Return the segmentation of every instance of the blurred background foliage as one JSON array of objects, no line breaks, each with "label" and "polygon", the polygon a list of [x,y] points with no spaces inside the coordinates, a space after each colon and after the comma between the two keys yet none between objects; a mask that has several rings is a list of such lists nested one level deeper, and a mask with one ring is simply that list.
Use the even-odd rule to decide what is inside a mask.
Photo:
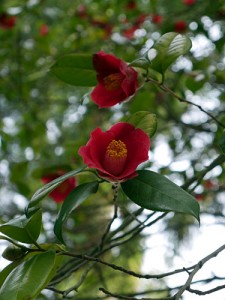
[{"label": "blurred background foliage", "polygon": [[[49,69],[58,57],[68,53],[93,53],[103,50],[129,62],[137,58],[153,45],[164,32],[175,31],[186,35],[192,39],[192,48],[188,54],[178,59],[166,73],[165,84],[178,95],[199,105],[225,124],[225,98],[224,89],[225,75],[224,42],[225,20],[225,5],[223,0],[209,1],[211,0],[138,0],[106,0],[102,1],[92,0],[72,1],[44,0],[6,0],[0,2],[0,140],[0,219],[2,223],[22,213],[34,191],[42,185],[41,177],[51,172],[59,170],[70,171],[82,165],[82,161],[77,152],[79,147],[87,142],[91,131],[98,126],[105,130],[124,116],[142,109],[156,114],[158,122],[157,132],[152,139],[149,166],[153,170],[170,177],[175,182],[180,185],[209,165],[221,152],[218,144],[223,128],[198,108],[179,101],[170,95],[163,92],[151,83],[144,84],[131,101],[108,109],[99,109],[89,98],[90,89],[74,87],[61,82],[50,73]],[[111,188],[104,184],[99,192],[83,204],[70,218],[65,227],[65,235],[71,249],[84,253],[96,246],[111,215],[112,197]],[[224,215],[224,200],[225,178],[222,166],[218,165],[202,179],[192,192],[201,205],[203,214],[209,214],[217,218]],[[103,270],[102,266],[96,265],[85,284],[81,288],[81,294],[89,300],[100,281],[109,286],[116,285],[121,293],[135,292],[136,280],[125,278],[110,270]],[[111,260],[128,268],[140,271],[142,256],[145,247],[144,234],[133,239],[129,247],[121,245],[106,254]],[[192,226],[196,225],[192,217],[169,214],[163,221],[163,230],[173,237],[174,250],[181,241],[190,236]],[[44,214],[44,227],[41,242],[56,242],[52,230],[59,206],[48,197],[42,203]],[[120,222],[137,209],[135,205],[128,202],[121,193],[119,198],[120,208]],[[78,183],[87,182],[92,176],[85,174],[77,177]],[[4,16],[15,18],[7,23]],[[141,218],[145,218],[149,212],[142,212]],[[69,279],[60,285],[70,285]],[[173,257],[174,251],[167,255]],[[70,281],[77,280],[71,276]]]}]

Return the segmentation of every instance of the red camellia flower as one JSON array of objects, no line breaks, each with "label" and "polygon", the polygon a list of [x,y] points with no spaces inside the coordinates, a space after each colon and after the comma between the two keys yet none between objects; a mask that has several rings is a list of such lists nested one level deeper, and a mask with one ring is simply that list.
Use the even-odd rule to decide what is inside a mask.
[{"label": "red camellia flower", "polygon": [[150,148],[150,140],[147,134],[142,130],[126,122],[121,122],[112,126],[108,131],[104,132],[99,128],[96,129],[91,133],[91,137],[86,145],[81,147],[80,148],[78,153],[82,156],[84,163],[88,165],[88,167],[97,169],[100,177],[105,178],[113,182],[123,181],[137,176],[136,169],[139,164],[147,160],[148,160],[148,152]]},{"label": "red camellia flower", "polygon": [[174,30],[179,33],[182,33],[186,31],[187,27],[187,25],[185,21],[181,20],[182,21],[177,21],[174,26]]},{"label": "red camellia flower", "polygon": [[137,80],[138,74],[133,68],[128,66],[124,61],[119,59],[111,54],[107,54],[101,51],[93,55],[93,64],[97,74],[98,85],[94,89],[91,94],[92,100],[101,108],[111,107],[112,106],[126,100],[128,98],[136,92],[138,86],[138,82]]},{"label": "red camellia flower", "polygon": [[[51,192],[50,191],[49,195],[55,202],[60,203],[58,202],[63,202],[71,191],[76,187],[76,180],[74,177],[70,177],[64,181],[55,189]],[[63,171],[56,171],[56,172],[43,176],[41,179],[44,184],[46,184],[59,177],[65,174],[65,172]]]},{"label": "red camellia flower", "polygon": [[0,16],[0,27],[6,30],[10,29],[14,27],[16,22],[16,16],[11,16],[5,13],[1,13]]}]

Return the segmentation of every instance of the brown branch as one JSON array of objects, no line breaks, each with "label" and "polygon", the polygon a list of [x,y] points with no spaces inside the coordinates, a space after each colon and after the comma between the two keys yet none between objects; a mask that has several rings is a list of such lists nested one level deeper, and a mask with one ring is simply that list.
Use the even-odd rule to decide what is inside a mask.
[{"label": "brown branch", "polygon": [[161,90],[166,92],[166,93],[171,95],[177,99],[181,102],[186,103],[188,104],[196,107],[201,111],[206,114],[212,119],[220,126],[224,128],[225,128],[225,125],[221,122],[214,116],[209,112],[202,108],[202,106],[195,103],[191,101],[185,99],[181,97],[174,92],[165,85],[162,83],[158,81],[154,80],[150,78],[148,78],[147,77],[146,82],[150,82],[158,86]]},{"label": "brown branch", "polygon": [[104,243],[107,236],[114,221],[117,217],[118,211],[118,207],[116,202],[118,195],[118,191],[119,187],[118,183],[115,183],[112,187],[114,191],[113,204],[114,202],[114,214],[107,227],[106,230],[103,235],[101,239],[101,241],[99,247],[100,250],[103,249]]},{"label": "brown branch", "polygon": [[118,299],[127,300],[173,300],[174,298],[175,297],[171,297],[157,298],[137,298],[126,296],[121,295],[113,293],[110,292],[103,288],[99,288],[99,290],[103,292],[103,293],[107,295]]},{"label": "brown branch", "polygon": [[187,288],[187,292],[188,291],[192,293],[194,293],[198,295],[204,295],[208,294],[213,293],[222,289],[225,289],[225,285],[222,285],[218,286],[212,289],[204,291],[197,290],[195,289]]},{"label": "brown branch", "polygon": [[195,266],[192,266],[184,270],[184,268],[180,269],[177,269],[173,271],[166,273],[152,275],[146,274],[140,274],[130,270],[128,270],[122,267],[102,260],[96,257],[92,257],[87,255],[83,255],[75,254],[68,252],[62,252],[63,255],[82,259],[84,260],[97,262],[107,266],[115,270],[125,273],[134,277],[148,279],[159,279],[185,271],[194,269]]},{"label": "brown branch", "polygon": [[198,262],[194,268],[192,272],[190,272],[188,278],[186,282],[182,287],[176,294],[174,299],[177,300],[179,300],[181,296],[184,292],[186,290],[189,288],[192,282],[192,280],[195,275],[202,267],[206,262],[215,257],[221,252],[225,249],[225,243],[224,245],[220,247],[216,250]]}]

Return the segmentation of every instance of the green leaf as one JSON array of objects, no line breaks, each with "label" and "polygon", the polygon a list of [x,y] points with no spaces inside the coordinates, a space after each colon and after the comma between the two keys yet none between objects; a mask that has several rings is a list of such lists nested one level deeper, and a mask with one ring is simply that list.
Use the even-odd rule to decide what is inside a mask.
[{"label": "green leaf", "polygon": [[48,194],[64,181],[70,177],[71,177],[83,171],[86,166],[84,166],[78,169],[67,173],[53,180],[47,184],[43,186],[35,192],[35,193],[31,199],[30,204],[29,202],[27,210],[28,209],[36,205]]},{"label": "green leaf", "polygon": [[126,121],[127,122],[134,125],[137,128],[139,128],[146,132],[150,137],[152,137],[156,131],[157,127],[157,122],[156,115],[148,112],[149,111],[138,111],[127,118]]},{"label": "green leaf", "polygon": [[10,273],[5,280],[0,290],[0,300],[23,300],[27,299],[31,300],[35,298],[42,290],[48,283],[51,279],[50,275],[54,267],[55,263],[55,259],[56,255],[54,251],[50,251],[41,253],[34,256],[28,260],[23,262]]},{"label": "green leaf", "polygon": [[199,205],[195,198],[178,186],[165,177],[159,174],[152,171],[142,170],[138,172],[138,176],[121,184],[122,188],[125,193],[130,199],[141,207],[155,211],[163,211],[167,212],[171,211],[181,213],[189,214],[195,217],[199,222]]},{"label": "green leaf", "polygon": [[141,68],[147,70],[150,64],[150,63],[147,57],[143,56],[135,60],[130,63],[129,62],[129,66]]},{"label": "green leaf", "polygon": [[21,242],[23,243],[27,243],[31,244],[38,239],[41,230],[42,222],[42,212],[40,208],[39,210],[34,213],[30,218],[26,218],[26,216],[22,216],[8,222],[0,226],[0,232],[1,232],[11,238]]},{"label": "green leaf", "polygon": [[191,40],[187,37],[178,33],[173,32],[169,32],[160,37],[160,38],[151,49],[148,50],[147,55],[147,56],[151,63],[150,67],[155,70],[162,74],[163,74],[168,67],[179,57],[182,55],[186,54],[190,49],[192,45]]},{"label": "green leaf", "polygon": [[7,277],[12,271],[13,270],[20,264],[20,261],[18,260],[16,261],[15,261],[6,266],[0,273],[0,287],[2,286]]},{"label": "green leaf", "polygon": [[51,67],[50,71],[57,77],[63,81],[74,86],[95,86],[97,83],[96,72],[93,67],[92,59],[93,55],[81,54],[68,54],[58,59],[55,64]]},{"label": "green leaf", "polygon": [[220,138],[218,143],[224,155],[225,153],[225,130],[224,130]]},{"label": "green leaf", "polygon": [[56,236],[60,242],[64,243],[64,241],[62,235],[62,226],[63,224],[66,220],[71,212],[75,209],[86,199],[92,194],[97,192],[99,183],[97,182],[99,181],[92,181],[94,182],[85,183],[75,188],[67,197],[63,203],[60,210],[55,223],[54,228],[54,232]]}]

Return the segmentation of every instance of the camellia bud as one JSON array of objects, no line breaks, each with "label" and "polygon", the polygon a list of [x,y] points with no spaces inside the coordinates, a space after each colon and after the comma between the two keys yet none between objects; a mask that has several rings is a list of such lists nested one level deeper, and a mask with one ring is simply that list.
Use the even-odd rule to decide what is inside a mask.
[{"label": "camellia bud", "polygon": [[4,258],[10,261],[15,261],[20,259],[23,258],[26,252],[27,251],[21,248],[16,247],[16,246],[11,245],[9,246],[3,251],[2,256]]}]

